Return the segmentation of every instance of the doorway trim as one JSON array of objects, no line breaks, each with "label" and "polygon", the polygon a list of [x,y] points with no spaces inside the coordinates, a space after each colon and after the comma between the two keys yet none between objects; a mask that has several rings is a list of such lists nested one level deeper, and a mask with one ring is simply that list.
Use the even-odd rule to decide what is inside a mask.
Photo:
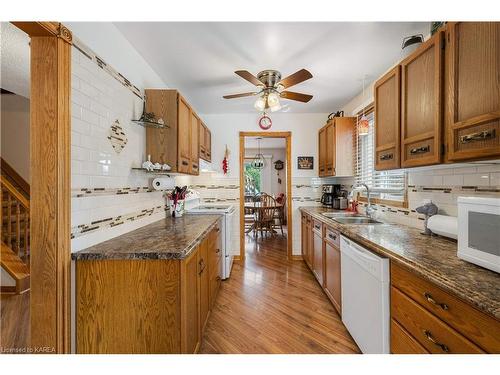
[{"label": "doorway trim", "polygon": [[15,26],[30,36],[30,172],[31,176],[30,197],[30,271],[31,287],[30,291],[31,349],[36,353],[70,353],[70,255],[71,211],[70,207],[71,187],[71,153],[71,58],[72,32],[62,24],[57,22],[11,22]]},{"label": "doorway trim", "polygon": [[291,174],[292,170],[291,155],[291,137],[292,133],[290,131],[280,132],[241,131],[239,134],[239,141],[240,189],[240,255],[239,259],[243,262],[245,259],[245,244],[244,221],[244,194],[245,190],[244,181],[244,177],[245,137],[255,137],[257,136],[265,138],[285,138],[286,142],[286,180],[287,214],[287,259],[292,261],[292,242],[293,238],[292,233],[292,209],[291,186]]}]

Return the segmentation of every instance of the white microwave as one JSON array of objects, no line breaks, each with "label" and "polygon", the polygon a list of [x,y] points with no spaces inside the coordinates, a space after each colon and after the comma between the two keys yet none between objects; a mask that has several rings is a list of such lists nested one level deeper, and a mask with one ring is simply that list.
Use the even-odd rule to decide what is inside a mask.
[{"label": "white microwave", "polygon": [[494,271],[500,273],[500,198],[466,197],[458,197],[458,257],[462,259]]}]

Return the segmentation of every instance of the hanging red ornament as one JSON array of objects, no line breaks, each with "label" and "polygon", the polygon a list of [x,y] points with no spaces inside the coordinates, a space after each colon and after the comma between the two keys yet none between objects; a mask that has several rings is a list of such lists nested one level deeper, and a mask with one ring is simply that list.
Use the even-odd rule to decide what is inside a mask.
[{"label": "hanging red ornament", "polygon": [[226,143],[224,157],[222,163],[222,165],[223,173],[226,174],[228,173],[228,169],[229,157],[230,152],[228,148]]}]

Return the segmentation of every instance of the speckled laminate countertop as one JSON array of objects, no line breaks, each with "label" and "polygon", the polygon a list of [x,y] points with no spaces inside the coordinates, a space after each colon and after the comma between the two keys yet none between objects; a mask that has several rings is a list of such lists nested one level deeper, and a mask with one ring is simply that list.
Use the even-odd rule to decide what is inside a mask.
[{"label": "speckled laminate countertop", "polygon": [[340,224],[322,215],[322,212],[332,212],[336,210],[319,207],[300,207],[301,211],[310,215],[331,227],[338,230],[344,235],[375,252],[408,267],[424,278],[434,283],[443,289],[474,306],[482,311],[500,319],[500,275],[494,272],[457,258],[457,243],[441,237],[430,237],[422,235],[418,229],[396,224],[354,225],[348,225]]},{"label": "speckled laminate countertop", "polygon": [[118,259],[184,259],[195,248],[217,223],[222,215],[185,215],[179,218],[168,217],[127,233],[72,254],[72,260],[95,260]]}]

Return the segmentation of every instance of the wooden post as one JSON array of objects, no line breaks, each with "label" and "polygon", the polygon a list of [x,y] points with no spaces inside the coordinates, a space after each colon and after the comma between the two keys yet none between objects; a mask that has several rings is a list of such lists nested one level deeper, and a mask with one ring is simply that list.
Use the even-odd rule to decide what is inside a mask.
[{"label": "wooden post", "polygon": [[68,353],[70,349],[70,185],[71,178],[70,163],[71,124],[70,119],[71,55],[72,33],[60,23],[52,22],[14,22],[13,24],[31,36],[31,78],[30,123],[31,174],[30,231],[31,255],[30,259],[31,279],[30,313],[31,317],[31,347],[34,353]]}]

